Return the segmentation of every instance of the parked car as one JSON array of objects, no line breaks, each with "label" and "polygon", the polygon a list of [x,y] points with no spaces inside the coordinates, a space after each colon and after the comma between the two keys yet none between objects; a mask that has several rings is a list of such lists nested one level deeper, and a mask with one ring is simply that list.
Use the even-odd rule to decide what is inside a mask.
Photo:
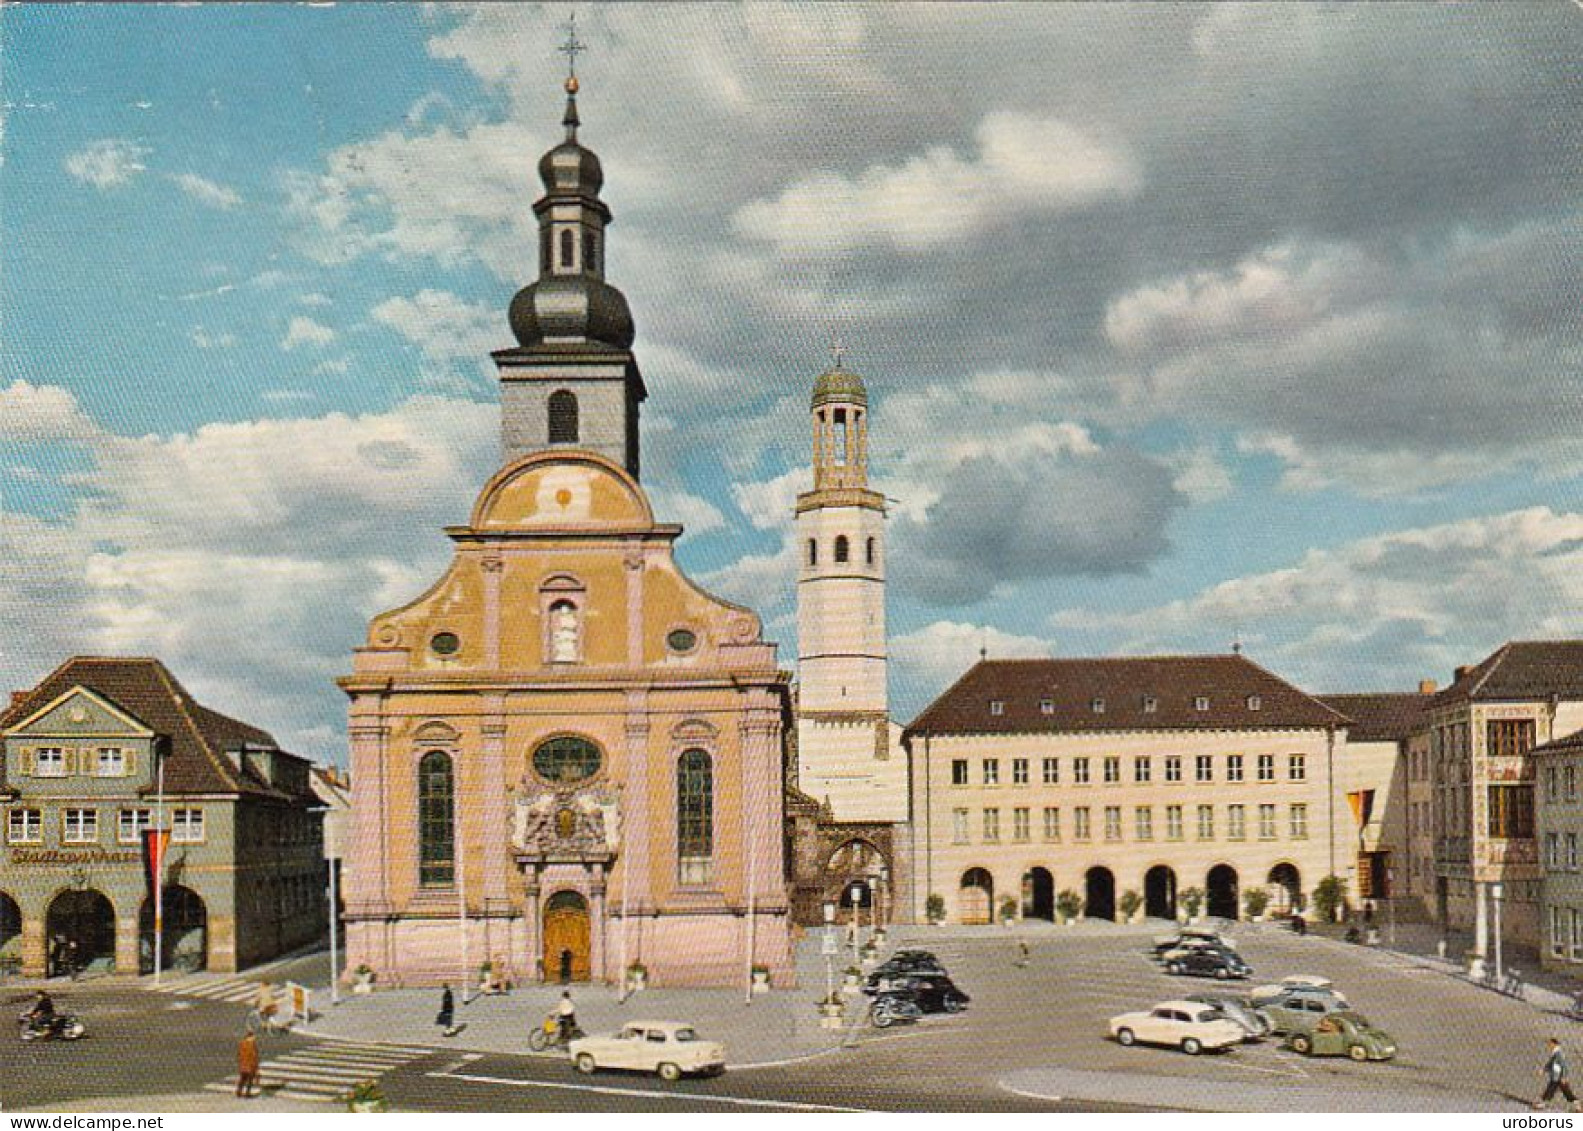
[{"label": "parked car", "polygon": [[864,992],[870,994],[882,993],[903,996],[915,1002],[923,1013],[955,1013],[963,1011],[971,999],[944,974],[902,974],[889,980],[885,989],[881,991],[871,987],[865,987]]},{"label": "parked car", "polygon": [[1349,1010],[1347,1004],[1334,996],[1322,991],[1305,991],[1293,987],[1277,998],[1264,1002],[1255,1001],[1258,1007],[1269,1017],[1273,1032],[1282,1034],[1311,1032],[1324,1017]]},{"label": "parked car", "polygon": [[929,975],[948,978],[947,970],[928,951],[899,952],[871,971],[866,980],[868,987],[882,989],[896,979],[910,974]]},{"label": "parked car", "polygon": [[1256,1041],[1271,1034],[1272,1029],[1269,1017],[1253,1006],[1249,998],[1240,994],[1212,992],[1189,994],[1184,1000],[1207,1005],[1218,1010],[1243,1028],[1246,1041]]},{"label": "parked car", "polygon": [[700,1040],[691,1024],[667,1021],[631,1021],[615,1034],[585,1037],[572,1041],[569,1046],[570,1057],[577,1070],[588,1075],[601,1068],[610,1068],[654,1072],[667,1081],[677,1080],[684,1074],[710,1074],[725,1071],[725,1051],[722,1043]]},{"label": "parked car", "polygon": [[1235,949],[1235,942],[1229,938],[1222,935],[1217,929],[1206,927],[1184,927],[1174,932],[1153,937],[1153,950],[1155,955],[1159,956],[1191,940],[1196,940]]},{"label": "parked car", "polygon": [[887,965],[895,965],[905,968],[944,968],[934,953],[919,949],[902,949],[894,952],[886,961]]},{"label": "parked car", "polygon": [[1171,1000],[1159,1003],[1152,1010],[1127,1013],[1111,1018],[1109,1022],[1110,1035],[1120,1044],[1129,1047],[1137,1043],[1161,1045],[1177,1048],[1192,1056],[1204,1051],[1231,1047],[1243,1041],[1244,1029],[1217,1010],[1204,1004],[1183,1000]]},{"label": "parked car", "polygon": [[1166,960],[1166,971],[1171,974],[1214,977],[1218,980],[1245,979],[1251,975],[1252,968],[1234,952],[1217,948],[1203,948],[1189,951]]},{"label": "parked car", "polygon": [[1301,1054],[1315,1056],[1347,1056],[1354,1061],[1385,1060],[1394,1057],[1396,1050],[1395,1042],[1388,1034],[1372,1025],[1362,1015],[1349,1011],[1342,1011],[1321,1017],[1310,1033],[1291,1033],[1287,1040],[1288,1047]]},{"label": "parked car", "polygon": [[1272,999],[1292,988],[1327,992],[1343,1002],[1347,1000],[1344,994],[1335,988],[1332,980],[1324,976],[1299,974],[1287,976],[1276,983],[1254,987],[1250,992],[1250,996],[1256,1001],[1263,999]]},{"label": "parked car", "polygon": [[1158,957],[1161,962],[1168,965],[1172,960],[1191,954],[1207,950],[1224,951],[1235,953],[1234,948],[1225,947],[1221,943],[1209,940],[1193,938],[1184,940],[1178,945],[1166,951]]}]

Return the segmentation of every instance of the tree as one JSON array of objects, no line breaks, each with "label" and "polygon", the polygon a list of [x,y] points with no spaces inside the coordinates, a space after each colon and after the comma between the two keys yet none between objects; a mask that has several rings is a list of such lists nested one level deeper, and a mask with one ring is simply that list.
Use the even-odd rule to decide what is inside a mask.
[{"label": "tree", "polygon": [[1344,880],[1334,875],[1329,875],[1320,881],[1314,890],[1312,897],[1312,902],[1316,915],[1321,921],[1334,922],[1338,920],[1340,910],[1345,906],[1346,892]]},{"label": "tree", "polygon": [[1129,889],[1123,892],[1118,901],[1118,906],[1125,921],[1132,921],[1143,902],[1137,891]]},{"label": "tree", "polygon": [[1245,910],[1248,916],[1255,919],[1260,917],[1265,913],[1270,901],[1270,895],[1266,888],[1257,886],[1249,889],[1244,893],[1243,900]]},{"label": "tree", "polygon": [[1056,900],[1057,910],[1063,920],[1069,921],[1077,918],[1083,907],[1082,897],[1076,892],[1069,888],[1060,892]]},{"label": "tree", "polygon": [[1191,887],[1183,890],[1179,893],[1179,901],[1186,915],[1190,919],[1197,917],[1204,903],[1205,893],[1202,888]]}]

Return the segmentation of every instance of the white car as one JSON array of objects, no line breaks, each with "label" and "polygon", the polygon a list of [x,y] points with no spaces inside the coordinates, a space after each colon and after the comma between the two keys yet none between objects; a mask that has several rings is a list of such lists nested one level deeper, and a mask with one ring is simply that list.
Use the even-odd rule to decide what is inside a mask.
[{"label": "white car", "polygon": [[1290,975],[1276,983],[1254,987],[1248,994],[1256,1003],[1281,997],[1287,990],[1293,989],[1322,993],[1339,1001],[1344,1006],[1348,1004],[1345,995],[1335,988],[1332,980],[1323,976],[1311,975]]},{"label": "white car", "polygon": [[569,1055],[578,1072],[590,1074],[601,1068],[610,1068],[654,1072],[667,1081],[677,1080],[684,1074],[722,1073],[725,1067],[725,1051],[722,1043],[700,1040],[691,1024],[666,1021],[630,1021],[616,1034],[578,1038],[569,1044]]},{"label": "white car", "polygon": [[1129,1047],[1138,1043],[1161,1045],[1177,1048],[1192,1056],[1205,1050],[1231,1047],[1240,1043],[1245,1035],[1242,1027],[1211,1006],[1184,1000],[1172,1000],[1160,1003],[1151,1010],[1122,1014],[1109,1020],[1110,1035],[1120,1044]]}]

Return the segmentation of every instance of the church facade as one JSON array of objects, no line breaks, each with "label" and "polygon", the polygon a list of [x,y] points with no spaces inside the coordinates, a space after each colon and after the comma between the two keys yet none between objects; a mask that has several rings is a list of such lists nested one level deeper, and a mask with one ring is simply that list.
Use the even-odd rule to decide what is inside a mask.
[{"label": "church facade", "polygon": [[567,81],[566,139],[541,159],[539,277],[512,301],[508,318],[518,345],[494,354],[501,378],[503,467],[486,483],[466,524],[446,529],[456,548],[448,572],[412,603],[375,617],[347,678],[355,828],[345,881],[348,970],[366,966],[385,983],[426,984],[475,978],[484,962],[513,980],[614,982],[639,969],[651,984],[744,985],[757,969],[780,985],[792,979],[784,825],[784,762],[791,689],[755,613],[704,593],[678,570],[672,550],[682,528],[656,520],[640,482],[638,409],[647,394],[632,348],[634,329],[626,299],[604,280],[604,241],[609,218],[598,157],[577,142],[576,78]]}]

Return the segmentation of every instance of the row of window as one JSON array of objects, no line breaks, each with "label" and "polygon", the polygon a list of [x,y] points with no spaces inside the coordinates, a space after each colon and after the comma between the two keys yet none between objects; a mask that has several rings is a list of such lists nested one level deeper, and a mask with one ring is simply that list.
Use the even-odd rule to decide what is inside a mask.
[{"label": "row of window", "polygon": [[1580,867],[1579,857],[1578,834],[1574,832],[1569,832],[1563,835],[1556,832],[1550,832],[1545,835],[1545,859],[1547,867],[1553,870],[1579,871]]},{"label": "row of window", "polygon": [[[67,807],[59,810],[59,835],[62,844],[93,844],[100,840],[99,809],[83,807]],[[43,840],[43,813],[38,809],[16,808],[8,811],[6,841],[11,844],[41,844]],[[202,843],[205,839],[204,810],[194,808],[178,808],[171,811],[170,831],[172,843]],[[146,808],[121,808],[118,813],[116,825],[116,841],[126,844],[138,844],[143,832],[153,828],[153,810]]]},{"label": "row of window", "polygon": [[[832,548],[832,561],[837,564],[848,564],[851,559],[850,541],[846,535],[838,535],[834,540]],[[875,537],[869,537],[865,544],[865,564],[871,566],[877,563],[877,543]],[[807,565],[816,567],[819,563],[819,548],[817,540],[809,539],[807,543]]]},{"label": "row of window", "polygon": [[289,876],[270,876],[250,885],[248,898],[254,912],[261,917],[285,918],[318,909],[324,892],[324,877],[316,872]]},{"label": "row of window", "polygon": [[[1239,840],[1248,839],[1248,807],[1239,803],[1226,806],[1225,839]],[[1156,838],[1155,810],[1151,806],[1134,807],[1132,840],[1151,841]],[[1256,812],[1258,840],[1274,840],[1279,836],[1278,813],[1276,804],[1259,804]],[[1287,835],[1291,840],[1308,838],[1308,806],[1302,802],[1287,806]],[[1002,842],[1001,808],[984,808],[980,813],[981,844]],[[1010,840],[1023,843],[1032,839],[1032,808],[1016,807],[1011,810]],[[1071,839],[1077,841],[1093,840],[1092,808],[1081,805],[1071,810]],[[1123,811],[1121,806],[1107,806],[1102,809],[1102,836],[1105,841],[1123,841]],[[1170,805],[1164,807],[1163,840],[1184,840],[1184,805]],[[972,844],[972,811],[966,807],[953,809],[953,844]],[[1059,807],[1043,807],[1041,828],[1043,841],[1062,841],[1062,811]],[[1196,806],[1197,840],[1216,839],[1216,807],[1211,805]]]},{"label": "row of window", "polygon": [[1568,803],[1576,803],[1579,798],[1577,765],[1568,764],[1563,767],[1552,765],[1546,766],[1543,780],[1545,784],[1544,791],[1546,799],[1553,802],[1564,800]]},{"label": "row of window", "polygon": [[78,750],[60,747],[37,747],[23,754],[23,772],[42,778],[60,778],[78,774],[97,777],[112,778],[124,777],[132,772],[134,760],[133,752],[119,747],[106,747]]},{"label": "row of window", "polygon": [[[1159,698],[1153,695],[1143,695],[1139,701],[1143,714],[1158,714]],[[1107,698],[1097,696],[1090,699],[1089,707],[1091,714],[1102,715],[1107,712]],[[1005,712],[1006,701],[1002,699],[992,699],[987,702],[991,716],[1002,716]],[[1195,696],[1193,709],[1198,712],[1207,712],[1211,710],[1212,702],[1210,696]],[[1262,711],[1262,698],[1258,695],[1247,695],[1244,701],[1248,711]],[[1055,699],[1046,697],[1040,700],[1040,714],[1055,715]]]},{"label": "row of window", "polygon": [[1572,907],[1550,906],[1549,952],[1555,957],[1567,959],[1574,962],[1583,962],[1583,909]]},{"label": "row of window", "polygon": [[[1118,784],[1122,781],[1123,761],[1120,756],[1105,756],[1099,760],[1102,784]],[[1092,784],[1093,758],[1081,756],[1070,759],[1071,784]],[[1153,756],[1136,756],[1131,759],[1131,781],[1141,784],[1153,781],[1154,761]],[[1244,754],[1225,755],[1224,781],[1234,783],[1245,781],[1247,768]],[[1215,782],[1215,755],[1193,756],[1193,781]],[[1255,758],[1256,781],[1271,782],[1276,780],[1277,756],[1272,754],[1260,754]],[[987,786],[1001,785],[1001,758],[982,758],[980,768],[980,783]],[[1184,757],[1177,755],[1163,756],[1163,782],[1180,782],[1184,780]],[[1286,756],[1286,780],[1296,782],[1306,781],[1306,754],[1293,753]],[[1041,784],[1061,784],[1061,758],[1045,757],[1040,760]],[[1011,758],[1011,785],[1030,785],[1031,758]],[[969,759],[952,759],[952,785],[963,786],[971,784]]]}]

